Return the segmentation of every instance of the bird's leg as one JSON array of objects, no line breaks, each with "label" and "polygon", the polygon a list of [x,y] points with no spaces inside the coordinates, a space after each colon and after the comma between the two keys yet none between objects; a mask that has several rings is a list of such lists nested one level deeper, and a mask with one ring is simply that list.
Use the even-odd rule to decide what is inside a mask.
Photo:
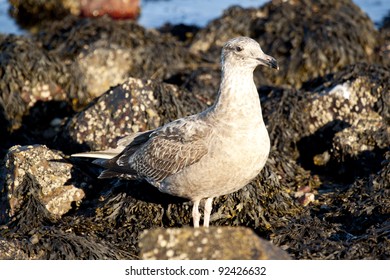
[{"label": "bird's leg", "polygon": [[210,216],[211,214],[212,208],[212,204],[213,198],[207,198],[205,202],[204,209],[204,222],[203,226],[205,227],[209,227]]},{"label": "bird's leg", "polygon": [[193,201],[193,207],[192,212],[193,222],[194,228],[195,228],[199,227],[200,215],[198,208],[199,206],[200,200],[195,200],[197,201]]}]

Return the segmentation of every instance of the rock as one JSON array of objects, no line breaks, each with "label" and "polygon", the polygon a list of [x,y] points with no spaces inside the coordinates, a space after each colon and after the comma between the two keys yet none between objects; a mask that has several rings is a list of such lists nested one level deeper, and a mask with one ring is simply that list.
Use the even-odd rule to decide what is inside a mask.
[{"label": "rock", "polygon": [[55,22],[45,26],[37,37],[37,41],[42,42],[42,46],[62,59],[64,64],[70,63],[82,72],[87,90],[91,98],[99,96],[109,88],[125,81],[129,76],[142,79],[151,78],[161,80],[183,69],[188,65],[194,64],[197,58],[193,55],[179,42],[168,34],[162,34],[157,31],[147,30],[132,21],[115,21],[105,17],[94,19],[81,19],[70,16],[61,21]]},{"label": "rock", "polygon": [[16,240],[8,240],[1,238],[0,239],[0,259],[3,260],[25,260],[38,259],[38,256],[37,256],[33,254],[29,256],[27,253],[22,250],[23,246],[22,242],[20,242]]},{"label": "rock", "polygon": [[195,69],[191,69],[180,71],[177,73],[164,80],[165,82],[177,85],[181,88],[184,88],[190,92],[193,96],[209,106],[213,104],[218,92],[220,83],[221,75],[221,70],[219,64],[215,64],[205,63]]},{"label": "rock", "polygon": [[117,137],[122,137],[133,132],[143,131],[156,128],[166,122],[195,112],[201,106],[187,99],[187,93],[172,85],[160,83],[149,80],[141,80],[133,78],[129,78],[126,82],[116,87],[112,88],[92,103],[83,111],[71,118],[63,130],[63,134],[59,137],[59,141],[65,149],[75,147],[69,147],[68,143],[71,141],[76,144],[86,146],[90,149],[97,150],[115,146]]},{"label": "rock", "polygon": [[[352,178],[359,174],[366,174],[373,171],[373,166],[379,166],[384,150],[389,144],[389,131],[388,127],[390,98],[388,94],[390,77],[388,69],[378,66],[372,66],[365,64],[357,64],[345,68],[338,72],[316,80],[306,83],[303,89],[299,91],[288,89],[270,89],[263,88],[263,108],[265,118],[268,125],[271,141],[279,150],[289,154],[294,158],[299,160],[305,168],[319,170],[315,165],[322,166],[327,166],[329,172],[341,176]],[[366,162],[361,156],[366,157]]]},{"label": "rock", "polygon": [[180,41],[185,42],[187,46],[187,44],[193,39],[195,33],[199,31],[200,29],[199,27],[195,25],[179,24],[172,25],[172,24],[168,22],[166,23],[157,29],[162,33],[168,33],[172,35]]},{"label": "rock", "polygon": [[152,260],[156,259],[161,260],[196,260],[200,259],[205,260],[230,260],[234,259],[247,260],[283,260],[290,259],[287,253],[273,245],[270,242],[259,237],[250,229],[242,227],[211,227],[209,228],[197,228],[199,229],[187,228],[167,229],[161,228],[144,231],[140,237],[141,259],[148,260]]},{"label": "rock", "polygon": [[0,222],[5,223],[11,218],[19,214],[20,211],[33,211],[27,207],[35,207],[31,204],[26,204],[28,201],[27,197],[33,198],[34,201],[44,206],[48,213],[47,217],[54,220],[60,217],[69,211],[72,207],[73,202],[79,203],[83,199],[85,194],[82,188],[87,188],[88,179],[85,177],[82,183],[77,182],[74,177],[72,165],[66,162],[59,152],[54,152],[48,149],[44,146],[34,145],[36,146],[16,146],[10,149],[5,159],[1,174],[1,203]]},{"label": "rock", "polygon": [[19,25],[32,29],[37,29],[41,23],[57,19],[63,19],[67,14],[79,15],[81,7],[81,0],[48,0],[44,1],[40,0],[27,0],[25,1],[11,0],[10,3],[12,5],[11,14],[17,21]]},{"label": "rock", "polygon": [[57,101],[72,104],[73,99],[83,100],[84,96],[82,90],[82,86],[77,78],[78,74],[77,69],[68,68],[68,67],[39,47],[35,41],[21,36],[8,35],[0,38],[0,50],[2,54],[2,58],[0,61],[0,70],[2,77],[0,84],[0,104],[7,123],[8,131],[13,131],[20,128],[23,116],[27,115],[32,107],[39,101]]},{"label": "rock", "polygon": [[47,24],[55,20],[61,20],[69,15],[88,17],[95,17],[107,15],[115,19],[135,19],[139,16],[140,10],[140,5],[139,0],[108,0],[110,1],[102,0],[48,0],[44,1],[40,0],[26,0],[22,1],[14,0],[9,1],[12,5],[11,14],[17,21],[21,25],[35,32],[40,29],[43,24]]},{"label": "rock", "polygon": [[311,208],[311,215],[304,212],[296,217],[291,219],[289,223],[283,227],[276,229],[270,238],[273,243],[285,250],[296,259],[389,259],[390,255],[390,222],[389,218],[390,192],[389,184],[390,178],[390,152],[386,151],[380,171],[360,179],[349,185],[341,185],[337,183],[325,183],[319,190],[317,206]]},{"label": "rock", "polygon": [[335,1],[322,0],[313,2],[309,0],[285,1],[271,1],[259,8],[244,9],[239,7],[232,7],[225,11],[222,17],[211,22],[203,29],[196,34],[190,49],[195,53],[206,52],[210,59],[218,60],[218,52],[223,44],[227,39],[237,36],[250,36],[259,42],[265,52],[273,55],[281,66],[279,71],[258,71],[255,76],[261,85],[289,85],[299,88],[303,82],[338,70],[350,64],[361,62],[375,62],[381,59],[377,54],[376,48],[380,43],[379,34],[369,17],[357,6],[351,0]]},{"label": "rock", "polygon": [[63,259],[70,260],[79,259],[92,260],[133,259],[136,257],[118,248],[113,244],[97,238],[91,230],[87,236],[80,235],[80,232],[74,232],[74,228],[69,224],[65,226],[57,225],[48,225],[47,220],[45,224],[30,230],[30,232],[20,233],[15,233],[13,228],[4,230],[1,233],[5,238],[0,239],[0,259],[25,260],[37,259],[42,260],[56,260]]},{"label": "rock", "polygon": [[383,20],[382,24],[379,30],[380,34],[383,39],[383,43],[380,49],[380,54],[383,58],[383,63],[388,67],[390,67],[390,10],[387,15]]}]

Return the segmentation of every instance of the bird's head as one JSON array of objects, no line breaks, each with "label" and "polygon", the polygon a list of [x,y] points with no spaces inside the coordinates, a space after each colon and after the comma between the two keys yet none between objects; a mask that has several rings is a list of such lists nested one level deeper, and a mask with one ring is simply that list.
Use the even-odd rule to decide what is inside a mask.
[{"label": "bird's head", "polygon": [[223,65],[228,63],[238,66],[250,68],[253,70],[259,65],[262,65],[276,69],[279,69],[276,59],[264,53],[261,48],[258,42],[250,38],[246,37],[238,37],[228,41],[224,46],[222,50],[222,55],[221,57]]}]

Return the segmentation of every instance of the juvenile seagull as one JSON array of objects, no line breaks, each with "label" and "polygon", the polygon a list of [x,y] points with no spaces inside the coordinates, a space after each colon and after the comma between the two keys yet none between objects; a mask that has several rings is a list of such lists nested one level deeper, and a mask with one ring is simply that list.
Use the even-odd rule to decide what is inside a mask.
[{"label": "juvenile seagull", "polygon": [[194,227],[199,227],[200,215],[198,208],[201,200],[206,199],[204,209],[204,227],[209,226],[213,198],[234,192],[242,188],[254,178],[262,169],[268,157],[270,146],[270,140],[263,120],[259,97],[253,78],[253,71],[259,64],[278,69],[276,60],[263,52],[260,46],[255,40],[245,37],[239,37],[230,40],[224,45],[221,56],[222,66],[222,77],[217,99],[213,105],[201,113],[179,119],[153,130],[133,134],[125,137],[118,141],[117,148],[104,151],[76,154],[71,156],[99,158],[92,162],[105,168],[98,178],[107,178],[118,177],[128,179],[144,179],[162,192],[172,195],[189,199],[193,202],[192,214]]}]

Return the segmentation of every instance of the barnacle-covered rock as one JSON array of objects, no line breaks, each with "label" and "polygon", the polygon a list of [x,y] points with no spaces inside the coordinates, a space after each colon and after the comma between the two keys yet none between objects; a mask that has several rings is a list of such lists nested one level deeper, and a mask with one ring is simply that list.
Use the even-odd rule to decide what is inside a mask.
[{"label": "barnacle-covered rock", "polygon": [[56,57],[52,56],[38,46],[34,40],[20,36],[9,35],[0,38],[0,50],[1,54],[0,65],[0,74],[2,78],[0,81],[0,105],[7,122],[8,131],[12,131],[17,129],[21,126],[22,118],[39,101],[62,101],[72,105],[74,99],[84,100],[83,89],[80,80],[77,78],[79,73],[77,69],[72,68],[62,64]]},{"label": "barnacle-covered rock", "polygon": [[133,132],[143,131],[156,128],[168,121],[197,112],[201,103],[189,98],[186,92],[182,91],[177,87],[172,85],[162,83],[158,83],[151,80],[143,80],[132,78],[128,78],[126,82],[116,87],[112,88],[92,103],[84,110],[73,117],[67,124],[58,140],[66,150],[70,148],[68,144],[70,140],[75,144],[86,146],[93,150],[98,150],[110,147],[115,147],[117,138],[122,137]]},{"label": "barnacle-covered rock", "polygon": [[369,62],[380,61],[376,48],[380,40],[378,32],[369,18],[363,11],[350,0],[323,0],[317,1],[299,0],[297,1],[271,1],[259,8],[244,9],[239,7],[233,7],[225,11],[222,17],[211,22],[208,26],[197,33],[191,46],[192,52],[207,52],[210,58],[218,59],[219,55],[219,50],[228,39],[237,36],[248,36],[258,41],[265,52],[270,54],[276,58],[281,66],[278,72],[265,70],[254,74],[262,82],[266,76],[267,84],[281,85],[286,84],[299,87],[304,81],[336,71],[350,64],[364,61]]},{"label": "barnacle-covered rock", "polygon": [[161,80],[184,68],[188,64],[193,64],[196,56],[190,54],[188,50],[179,42],[167,34],[162,34],[154,30],[147,30],[132,21],[115,21],[106,17],[95,19],[81,19],[70,16],[61,21],[55,22],[43,28],[36,40],[42,42],[43,47],[63,58],[64,63],[72,63],[82,71],[87,90],[91,97],[99,96],[111,86],[124,82],[126,78],[130,76],[138,78],[150,78]]},{"label": "barnacle-covered rock", "polygon": [[[327,166],[337,173],[344,174],[349,171],[368,172],[372,171],[372,162],[366,164],[371,168],[365,168],[364,160],[358,160],[362,154],[370,153],[372,158],[379,164],[385,148],[389,146],[389,106],[390,102],[389,91],[390,77],[389,72],[386,68],[364,64],[356,64],[328,76],[307,83],[302,90],[264,88],[260,90],[263,97],[264,116],[268,125],[271,140],[279,151],[287,153],[302,163],[304,167],[311,169],[317,166]],[[351,166],[351,160],[356,161]],[[357,169],[356,164],[361,166]]]},{"label": "barnacle-covered rock", "polygon": [[144,231],[140,237],[141,259],[147,259],[151,260],[156,259],[161,260],[166,259],[170,260],[185,259],[190,259],[194,260],[199,259],[208,260],[219,259],[230,260],[234,259],[247,260],[255,259],[260,260],[273,260],[290,259],[288,255],[282,250],[273,245],[268,241],[258,237],[252,230],[242,227],[211,227],[209,228],[201,228],[195,229],[189,228],[167,229],[162,228]]},{"label": "barnacle-covered rock", "polygon": [[26,252],[23,249],[23,242],[21,242],[17,240],[9,240],[2,238],[0,238],[0,260],[29,260],[36,259],[40,258],[35,254],[30,255]]},{"label": "barnacle-covered rock", "polygon": [[35,145],[37,146],[15,146],[9,150],[2,167],[1,178],[1,202],[0,223],[7,222],[9,218],[16,216],[20,211],[24,211],[31,205],[25,205],[27,196],[32,196],[43,205],[48,212],[51,219],[55,219],[62,216],[72,208],[71,204],[74,202],[78,203],[83,199],[85,194],[83,188],[88,188],[88,179],[84,178],[82,182],[76,181],[72,174],[73,170],[73,166],[65,161],[59,152],[54,152],[43,146]]}]

